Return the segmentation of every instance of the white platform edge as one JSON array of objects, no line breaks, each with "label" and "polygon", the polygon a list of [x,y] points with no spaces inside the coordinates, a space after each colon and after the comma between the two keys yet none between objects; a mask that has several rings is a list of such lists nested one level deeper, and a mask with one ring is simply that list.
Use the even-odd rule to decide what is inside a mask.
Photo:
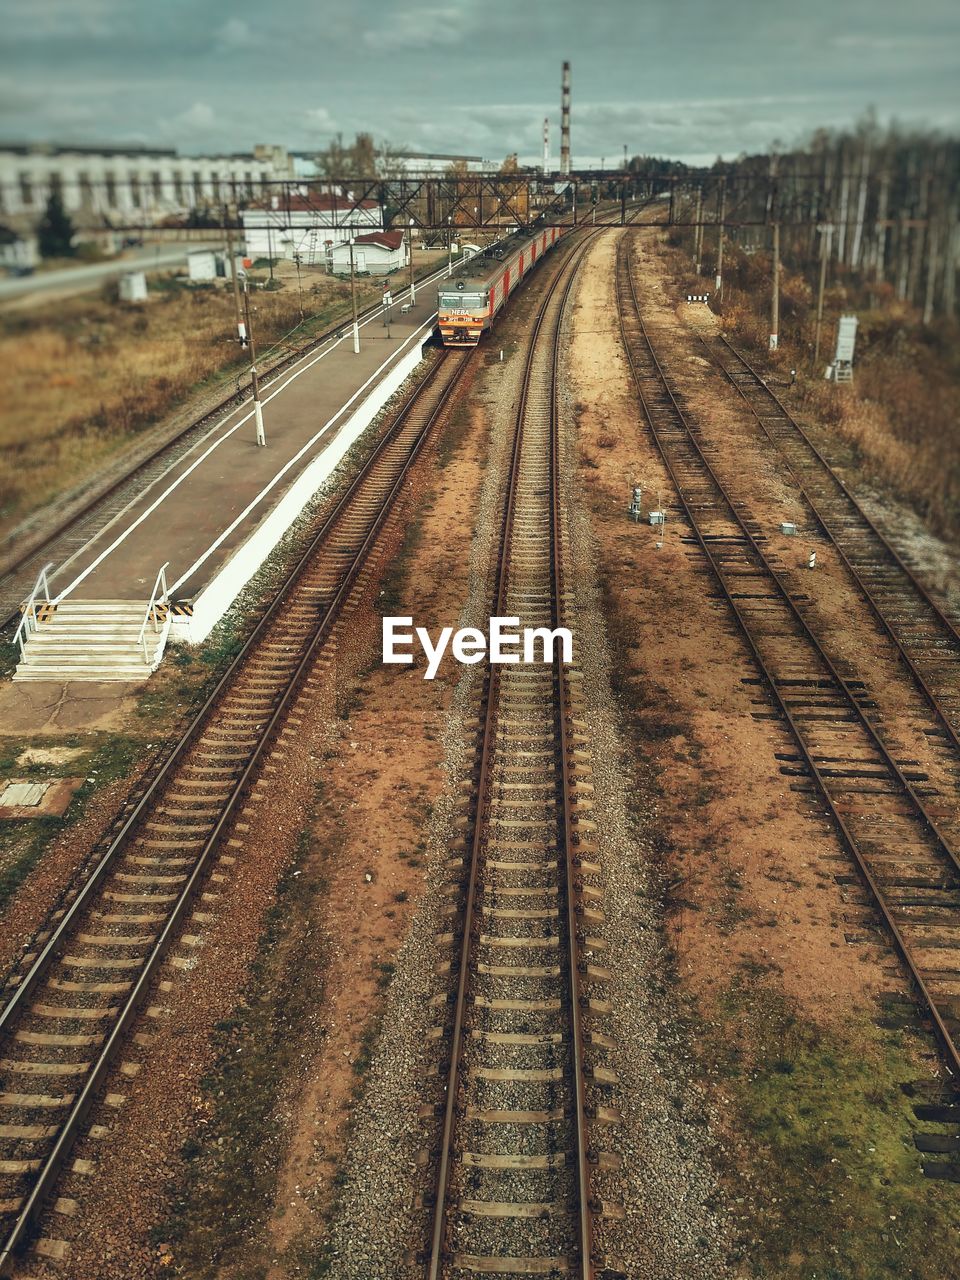
[{"label": "white platform edge", "polygon": [[177,615],[171,619],[170,642],[201,643],[225,614],[241,591],[269,556],[308,503],[352,446],[421,361],[428,334],[419,339],[384,376],[340,427],[331,443],[307,466],[276,505],[228,559],[194,601],[192,616]]}]

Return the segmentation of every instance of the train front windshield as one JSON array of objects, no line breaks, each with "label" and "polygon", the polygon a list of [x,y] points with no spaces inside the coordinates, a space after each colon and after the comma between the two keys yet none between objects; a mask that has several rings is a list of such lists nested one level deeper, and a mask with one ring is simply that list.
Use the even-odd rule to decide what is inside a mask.
[{"label": "train front windshield", "polygon": [[442,311],[454,312],[461,311],[467,312],[481,310],[484,306],[484,295],[454,291],[439,293],[438,307]]}]

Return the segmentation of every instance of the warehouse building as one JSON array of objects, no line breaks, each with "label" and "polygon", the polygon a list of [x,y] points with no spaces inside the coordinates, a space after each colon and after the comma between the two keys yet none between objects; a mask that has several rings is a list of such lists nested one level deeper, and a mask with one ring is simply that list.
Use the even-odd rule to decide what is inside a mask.
[{"label": "warehouse building", "polygon": [[52,193],[57,192],[78,230],[94,230],[123,225],[155,225],[167,218],[185,217],[192,209],[219,211],[223,203],[263,196],[271,184],[279,184],[294,179],[294,162],[280,146],[256,146],[251,153],[211,156],[180,156],[175,150],[128,147],[94,147],[25,144],[0,146],[0,219],[20,232],[34,229]]}]

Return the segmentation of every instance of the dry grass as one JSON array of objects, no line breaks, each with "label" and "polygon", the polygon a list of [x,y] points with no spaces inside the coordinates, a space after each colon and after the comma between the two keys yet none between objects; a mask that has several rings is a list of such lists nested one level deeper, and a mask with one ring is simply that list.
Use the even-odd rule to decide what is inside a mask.
[{"label": "dry grass", "polygon": [[[816,302],[808,280],[796,272],[784,269],[781,293],[780,349],[774,354],[767,353],[769,329],[770,259],[764,254],[746,255],[729,245],[724,274],[723,327],[733,340],[783,372],[786,382],[790,368],[797,368],[799,393],[810,420],[831,428],[851,447],[864,474],[911,505],[935,533],[952,539],[960,535],[960,346],[958,326],[941,320],[935,330],[924,330],[915,308],[891,298],[889,289],[860,290],[849,280],[836,282],[827,292],[820,366],[814,370],[812,360]],[[859,316],[855,381],[851,388],[825,382],[822,375],[832,347],[837,316],[848,311]],[[678,257],[677,264],[685,277],[687,262]]]},{"label": "dry grass", "polygon": [[[158,422],[198,390],[221,388],[225,395],[243,366],[233,335],[235,331],[232,294],[221,288],[189,288],[170,278],[152,290],[149,303],[141,307],[117,303],[107,296],[62,301],[31,312],[0,316],[0,361],[6,372],[5,411],[0,422],[0,537],[22,518],[86,478],[139,433]],[[291,330],[300,318],[296,290],[257,293],[254,324],[261,352]],[[334,322],[349,310],[349,287],[324,276],[305,292],[305,308],[312,319],[293,339],[302,343],[309,334]],[[364,305],[379,289],[368,282],[360,291]]]}]

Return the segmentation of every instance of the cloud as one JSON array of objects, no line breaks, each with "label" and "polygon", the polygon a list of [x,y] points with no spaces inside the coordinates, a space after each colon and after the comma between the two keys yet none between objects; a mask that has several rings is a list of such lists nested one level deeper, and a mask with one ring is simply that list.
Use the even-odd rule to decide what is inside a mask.
[{"label": "cloud", "polygon": [[306,109],[302,117],[312,130],[333,133],[338,129],[334,118],[328,109],[324,107]]},{"label": "cloud", "polygon": [[362,35],[363,44],[372,51],[387,52],[455,46],[465,39],[465,27],[470,24],[470,14],[450,6],[423,7],[398,10],[379,25],[365,30]]},{"label": "cloud", "polygon": [[202,132],[209,131],[216,123],[216,114],[213,109],[208,103],[199,101],[194,103],[187,109],[175,117],[172,123],[176,126],[195,132]]},{"label": "cloud", "polygon": [[7,41],[21,40],[41,42],[45,39],[87,37],[106,38],[115,33],[125,7],[122,0],[41,0],[3,0],[2,13],[4,36]]},{"label": "cloud", "polygon": [[256,38],[248,23],[243,19],[236,17],[230,17],[217,33],[217,47],[224,51],[248,48],[256,44]]}]

